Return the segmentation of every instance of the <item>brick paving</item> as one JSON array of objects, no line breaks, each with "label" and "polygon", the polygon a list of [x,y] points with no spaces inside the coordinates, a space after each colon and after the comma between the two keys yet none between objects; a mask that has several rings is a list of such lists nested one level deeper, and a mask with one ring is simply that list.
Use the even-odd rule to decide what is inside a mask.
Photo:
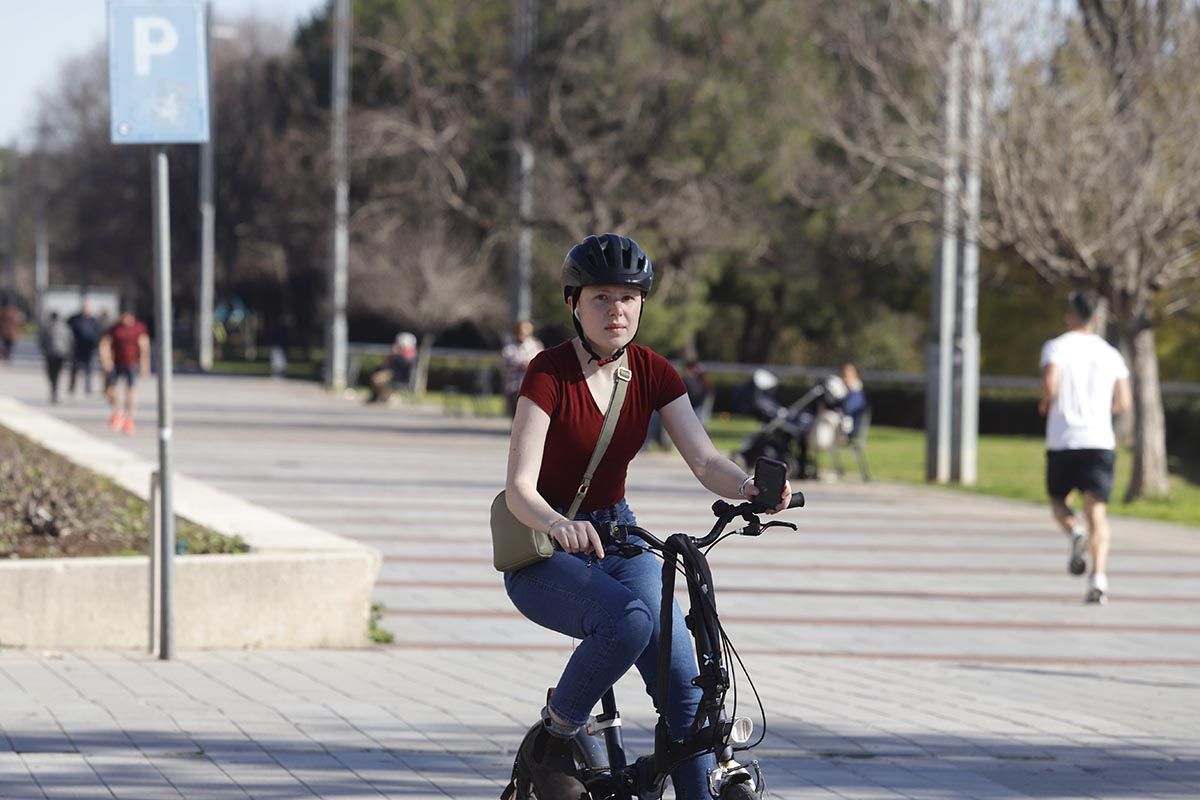
[{"label": "brick paving", "polygon": [[[444,416],[438,408],[368,408],[302,383],[180,375],[176,378],[176,469],[267,507],[379,548],[386,556],[376,594],[397,644],[363,651],[189,652],[167,664],[137,653],[0,651],[0,798],[330,797],[495,798],[506,779],[513,751],[569,652],[570,642],[516,615],[491,567],[485,512],[504,475],[506,421]],[[712,558],[725,621],[768,708],[768,736],[758,750],[773,798],[1182,798],[1200,795],[1200,530],[1124,519],[1114,520],[1113,602],[1104,609],[1082,605],[1083,581],[1065,574],[1065,544],[1042,507],[943,490],[850,481],[804,486],[810,505],[787,516],[802,529],[723,543]],[[628,494],[643,526],[663,532],[705,530],[709,498],[673,454],[648,454],[634,462]],[[134,437],[111,435],[101,403],[76,397],[52,408],[29,356],[0,372],[0,391],[154,459],[153,385]],[[653,719],[642,688],[627,677],[618,688],[632,750],[647,751]],[[741,706],[753,705],[742,682]]]}]

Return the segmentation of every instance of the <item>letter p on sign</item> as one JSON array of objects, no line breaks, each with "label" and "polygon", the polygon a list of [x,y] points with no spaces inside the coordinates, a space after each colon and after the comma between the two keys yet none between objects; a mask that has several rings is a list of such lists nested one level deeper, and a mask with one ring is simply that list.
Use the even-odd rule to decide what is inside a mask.
[{"label": "letter p on sign", "polygon": [[179,45],[179,33],[167,18],[157,16],[138,16],[133,19],[135,75],[148,76],[151,72],[151,59],[156,56],[170,55]]}]

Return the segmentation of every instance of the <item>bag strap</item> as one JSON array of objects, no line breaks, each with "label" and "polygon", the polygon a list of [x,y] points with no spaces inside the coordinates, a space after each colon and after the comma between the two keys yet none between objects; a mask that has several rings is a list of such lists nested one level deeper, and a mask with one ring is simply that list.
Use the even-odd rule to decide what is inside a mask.
[{"label": "bag strap", "polygon": [[632,374],[626,365],[626,351],[618,358],[613,389],[596,446],[566,518],[573,520],[587,493],[595,471],[611,440],[624,400]]}]

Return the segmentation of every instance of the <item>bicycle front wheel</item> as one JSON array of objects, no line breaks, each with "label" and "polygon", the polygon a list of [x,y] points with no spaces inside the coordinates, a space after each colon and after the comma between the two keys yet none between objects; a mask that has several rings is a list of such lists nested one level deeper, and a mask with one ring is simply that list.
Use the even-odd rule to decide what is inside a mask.
[{"label": "bicycle front wheel", "polygon": [[748,781],[739,783],[726,785],[721,791],[720,800],[759,800],[760,796],[756,792]]}]

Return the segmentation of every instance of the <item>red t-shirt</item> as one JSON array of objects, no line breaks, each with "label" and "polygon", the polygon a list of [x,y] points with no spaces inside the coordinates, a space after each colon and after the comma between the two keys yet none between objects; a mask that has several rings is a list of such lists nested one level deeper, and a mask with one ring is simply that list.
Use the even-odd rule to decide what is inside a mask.
[{"label": "red t-shirt", "polygon": [[108,335],[111,339],[113,363],[116,367],[127,368],[138,366],[140,353],[138,343],[140,336],[148,336],[148,330],[145,324],[136,320],[132,325],[116,324],[108,331]]},{"label": "red t-shirt", "polygon": [[[529,398],[551,416],[538,483],[539,494],[553,506],[567,508],[573,500],[598,440],[606,409],[598,406],[587,386],[572,343],[568,341],[538,354],[529,365],[519,395]],[[627,349],[627,361],[632,377],[610,444],[595,472],[592,483],[580,510],[588,512],[614,504],[625,496],[625,482],[628,466],[644,443],[651,414],[686,393],[683,382],[668,360],[646,347],[631,344]]]}]

